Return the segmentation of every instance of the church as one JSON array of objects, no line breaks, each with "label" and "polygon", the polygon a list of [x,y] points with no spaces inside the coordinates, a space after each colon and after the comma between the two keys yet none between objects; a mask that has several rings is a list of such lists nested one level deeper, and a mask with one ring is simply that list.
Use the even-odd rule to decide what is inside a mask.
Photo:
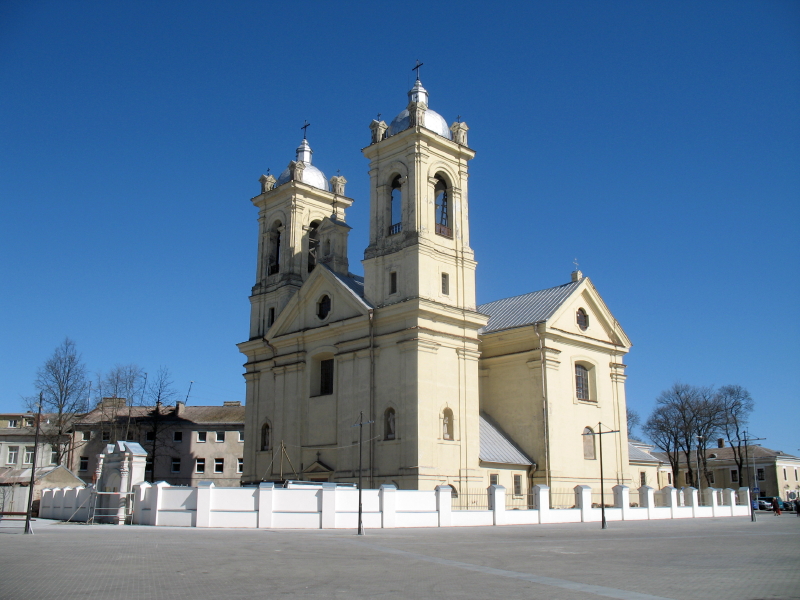
[{"label": "church", "polygon": [[252,289],[249,339],[237,346],[245,356],[246,405],[243,483],[297,479],[309,481],[356,482],[361,473],[364,488],[392,484],[401,489],[429,490],[446,483],[457,493],[497,483],[522,496],[538,483],[560,490],[582,484],[599,487],[601,446],[606,484],[640,484],[631,471],[626,425],[625,356],[632,345],[588,277],[576,269],[568,280],[548,289],[476,306],[476,256],[470,244],[468,170],[475,153],[468,145],[468,125],[459,119],[451,124],[429,107],[429,94],[417,78],[404,109],[389,123],[372,120],[370,144],[362,150],[370,165],[370,232],[363,262],[363,278],[349,271],[347,210],[354,201],[345,194],[346,179],[339,175],[328,179],[312,162],[312,151],[305,134],[294,159],[278,177],[261,176],[261,193],[251,199],[258,211],[258,246],[255,284]]}]

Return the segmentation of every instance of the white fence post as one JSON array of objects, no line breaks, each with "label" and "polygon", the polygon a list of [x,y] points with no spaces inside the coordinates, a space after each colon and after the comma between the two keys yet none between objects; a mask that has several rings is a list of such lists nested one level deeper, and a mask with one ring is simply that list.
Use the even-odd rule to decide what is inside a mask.
[{"label": "white fence post", "polygon": [[728,488],[723,490],[723,504],[729,509],[725,511],[726,515],[734,516],[734,508],[736,504],[736,491],[730,488]]},{"label": "white fence post", "polygon": [[448,485],[440,485],[435,488],[436,492],[436,503],[438,515],[438,527],[448,527],[452,525],[452,488]]},{"label": "white fence post", "polygon": [[744,505],[747,506],[751,502],[750,497],[750,489],[747,487],[740,487],[738,491],[738,500],[740,505]]},{"label": "white fence post", "polygon": [[212,497],[213,489],[215,486],[212,481],[201,481],[198,483],[197,494],[196,519],[196,527],[210,527],[211,519]]},{"label": "white fence post", "polygon": [[654,496],[655,492],[654,488],[645,485],[640,487],[639,490],[640,506],[647,508],[648,514],[648,520],[653,519],[653,510],[655,507],[655,498]]},{"label": "white fence post", "polygon": [[612,488],[614,496],[614,500],[615,506],[621,509],[622,520],[628,520],[630,513],[630,490],[627,486],[621,485],[617,485]]},{"label": "white fence post", "polygon": [[706,500],[708,504],[712,509],[712,516],[718,516],[719,509],[718,496],[717,492],[720,490],[708,487],[703,492],[706,496]]},{"label": "white fence post", "polygon": [[665,486],[662,490],[662,496],[664,500],[666,506],[670,507],[671,518],[675,519],[676,511],[678,507],[678,490],[672,486]]},{"label": "white fence post", "polygon": [[593,521],[591,512],[592,508],[591,494],[592,490],[590,486],[582,485],[577,485],[574,487],[576,503],[581,512],[581,522],[589,522]]},{"label": "white fence post", "polygon": [[258,514],[258,519],[257,528],[271,528],[273,525],[273,495],[275,487],[273,482],[260,482],[258,490],[258,504],[257,508]]},{"label": "white fence post", "polygon": [[495,484],[490,486],[488,491],[491,503],[493,514],[493,525],[504,525],[506,522],[505,486]]},{"label": "white fence post", "polygon": [[549,508],[550,498],[549,500],[550,488],[546,485],[538,484],[533,486],[533,494],[536,508],[538,512],[538,524],[547,523],[550,507]]},{"label": "white fence post", "polygon": [[697,489],[693,487],[683,487],[684,497],[684,502],[686,506],[691,506],[692,510],[692,517],[695,518],[697,517],[697,510],[699,503],[699,498]]},{"label": "white fence post", "polygon": [[337,487],[335,483],[331,482],[323,482],[321,492],[321,529],[335,529],[336,504],[336,499]]},{"label": "white fence post", "polygon": [[151,491],[151,502],[150,506],[151,510],[151,521],[153,526],[157,526],[159,519],[159,512],[163,504],[163,493],[164,489],[170,487],[169,483],[162,481],[160,481],[153,484],[154,490]]},{"label": "white fence post", "polygon": [[[379,489],[379,494],[381,514],[381,524],[382,528],[394,528],[396,521],[396,486],[389,484],[382,484]],[[438,495],[437,502],[438,504]]]},{"label": "white fence post", "polygon": [[133,509],[132,524],[143,524],[143,511],[145,508],[145,501],[147,490],[151,486],[147,481],[138,483],[133,486]]}]

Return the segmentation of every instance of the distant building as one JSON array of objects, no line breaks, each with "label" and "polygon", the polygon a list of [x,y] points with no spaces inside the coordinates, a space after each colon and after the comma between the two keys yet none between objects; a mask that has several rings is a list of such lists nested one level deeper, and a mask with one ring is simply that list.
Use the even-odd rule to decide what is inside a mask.
[{"label": "distant building", "polygon": [[196,485],[200,481],[212,481],[218,486],[239,486],[243,464],[244,422],[245,407],[239,402],[226,402],[221,406],[186,406],[182,401],[173,406],[150,407],[128,406],[124,398],[104,398],[95,409],[76,419],[72,429],[70,463],[74,471],[89,482],[96,482],[99,455],[105,452],[108,445],[121,441],[138,442],[148,453],[145,476],[148,481],[165,481],[174,485]]}]

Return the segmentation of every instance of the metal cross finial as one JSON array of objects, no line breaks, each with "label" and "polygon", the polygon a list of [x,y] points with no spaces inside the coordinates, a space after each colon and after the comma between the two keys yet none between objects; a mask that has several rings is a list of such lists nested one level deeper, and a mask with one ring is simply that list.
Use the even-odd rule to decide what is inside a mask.
[{"label": "metal cross finial", "polygon": [[577,272],[579,265],[577,259],[576,257],[573,261],[573,264],[575,265],[575,269]]},{"label": "metal cross finial", "polygon": [[457,118],[457,122],[459,122],[460,124],[461,120],[461,115],[458,115]]},{"label": "metal cross finial", "polygon": [[306,131],[307,129],[310,125],[311,124],[306,121],[308,120],[304,120],[304,124],[301,128],[304,132],[303,137],[304,135],[304,141],[306,138]]},{"label": "metal cross finial", "polygon": [[425,63],[421,63],[417,58],[416,62],[416,66],[412,69],[412,71],[416,71],[416,79],[418,80],[420,79],[420,75],[419,71],[421,66]]},{"label": "metal cross finial", "polygon": [[383,113],[378,113],[377,116],[377,120],[380,121],[382,114]]},{"label": "metal cross finial", "polygon": [[340,169],[337,169],[337,175],[341,176],[340,175]]},{"label": "metal cross finial", "polygon": [[271,175],[270,174],[270,168],[268,168],[267,171],[267,176]]}]

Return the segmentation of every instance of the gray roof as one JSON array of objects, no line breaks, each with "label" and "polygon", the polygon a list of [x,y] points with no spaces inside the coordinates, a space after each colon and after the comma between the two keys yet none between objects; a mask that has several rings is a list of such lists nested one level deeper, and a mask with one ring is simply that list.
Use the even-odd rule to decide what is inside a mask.
[{"label": "gray roof", "polygon": [[519,327],[545,321],[552,316],[561,305],[577,288],[583,279],[563,285],[518,296],[497,300],[477,307],[477,311],[490,317],[487,324],[479,333],[487,333]]},{"label": "gray roof", "polygon": [[495,463],[521,465],[532,465],[533,461],[509,438],[489,416],[481,412],[479,424],[480,444],[479,457],[480,461]]},{"label": "gray roof", "polygon": [[629,442],[628,446],[629,450],[629,460],[637,462],[653,462],[658,463],[662,462],[659,458],[641,449],[637,446]]},{"label": "gray roof", "polygon": [[342,276],[326,265],[321,265],[330,272],[335,277],[340,281],[351,291],[358,301],[365,305],[368,309],[373,307],[365,298],[364,283],[364,278],[350,273],[346,276]]}]

